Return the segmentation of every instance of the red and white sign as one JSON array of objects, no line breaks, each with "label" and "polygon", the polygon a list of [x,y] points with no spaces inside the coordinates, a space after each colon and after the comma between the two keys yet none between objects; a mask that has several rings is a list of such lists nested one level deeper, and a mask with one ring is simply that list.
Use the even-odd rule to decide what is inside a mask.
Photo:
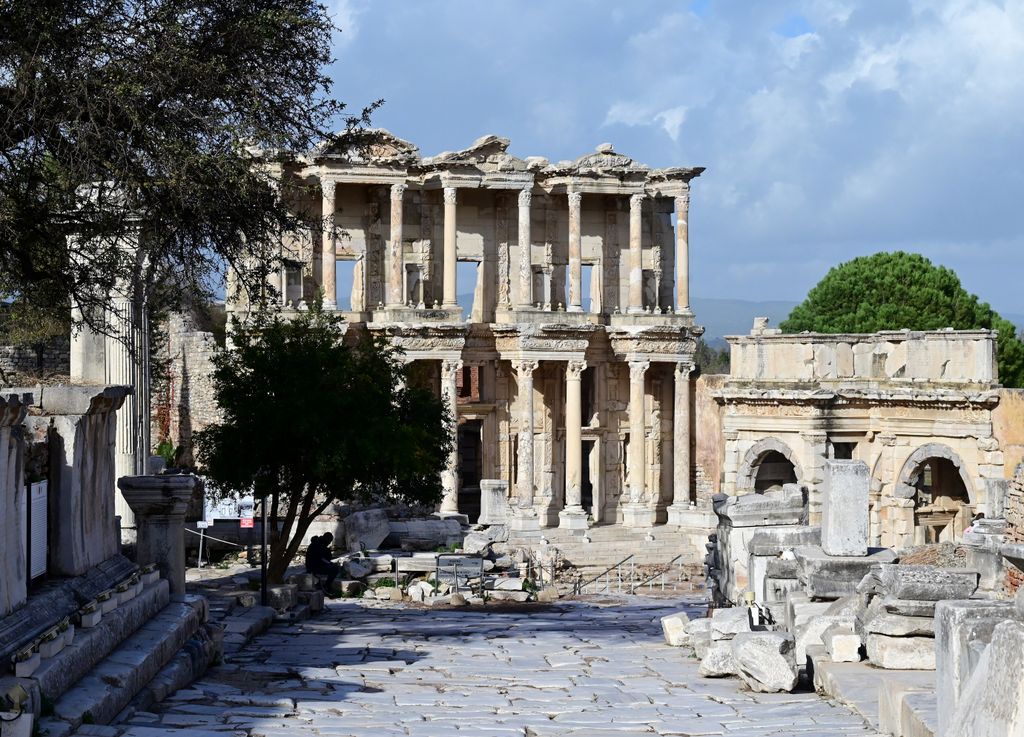
[{"label": "red and white sign", "polygon": [[254,517],[243,517],[239,519],[240,528],[254,528]]}]

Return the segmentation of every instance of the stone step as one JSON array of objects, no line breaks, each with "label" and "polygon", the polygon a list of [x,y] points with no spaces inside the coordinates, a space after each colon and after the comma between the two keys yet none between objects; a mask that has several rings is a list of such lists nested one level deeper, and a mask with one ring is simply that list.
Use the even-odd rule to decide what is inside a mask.
[{"label": "stone step", "polygon": [[30,678],[39,684],[40,694],[53,703],[144,624],[169,604],[169,586],[166,580],[160,579],[146,586],[139,595],[104,615],[99,624],[90,628],[77,628],[73,643],[51,658],[44,661]]},{"label": "stone step", "polygon": [[39,720],[39,734],[46,737],[64,737],[85,723],[106,724],[116,717],[178,653],[207,620],[208,612],[206,599],[195,596],[178,597],[136,631],[57,700],[53,707],[53,715]]}]

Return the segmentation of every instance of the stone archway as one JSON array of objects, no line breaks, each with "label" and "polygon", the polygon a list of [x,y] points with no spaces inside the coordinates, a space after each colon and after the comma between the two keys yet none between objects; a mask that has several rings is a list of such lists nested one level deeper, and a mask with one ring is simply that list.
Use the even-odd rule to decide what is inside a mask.
[{"label": "stone archway", "polygon": [[922,544],[961,540],[964,529],[970,524],[977,499],[976,491],[960,457],[948,446],[938,443],[929,443],[916,450],[904,463],[894,488],[894,494],[901,499],[913,499],[913,544]]},{"label": "stone archway", "polygon": [[803,470],[791,448],[785,443],[773,437],[758,440],[746,453],[740,465],[737,475],[736,489],[738,495],[755,492],[759,468],[764,460],[773,454],[777,454],[791,464],[796,483],[800,483],[804,476]]},{"label": "stone archway", "polygon": [[910,499],[916,495],[919,477],[927,461],[934,459],[943,459],[951,462],[957,469],[972,504],[978,503],[977,492],[970,478],[964,468],[964,464],[958,454],[946,445],[939,443],[928,443],[917,450],[906,460],[897,479],[894,490],[894,497]]}]

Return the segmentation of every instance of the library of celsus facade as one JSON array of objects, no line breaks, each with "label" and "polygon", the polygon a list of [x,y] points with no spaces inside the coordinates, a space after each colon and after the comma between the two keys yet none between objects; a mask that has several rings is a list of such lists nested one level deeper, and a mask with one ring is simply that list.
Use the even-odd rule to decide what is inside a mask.
[{"label": "library of celsus facade", "polygon": [[[445,474],[442,513],[464,513],[474,522],[481,515],[481,486],[485,488],[484,514],[504,516],[516,530],[558,527],[579,530],[598,523],[643,528],[678,522],[692,499],[692,371],[696,336],[701,335],[689,306],[687,217],[691,182],[702,168],[651,169],[604,145],[574,161],[552,162],[536,157],[521,159],[508,153],[508,139],[486,136],[465,150],[424,158],[413,145],[380,131],[374,144],[358,153],[323,150],[284,168],[281,177],[305,198],[298,205],[320,213],[328,225],[305,242],[288,243],[278,289],[283,313],[303,309],[322,293],[324,307],[344,314],[347,330],[380,333],[404,350],[411,380],[432,386],[450,405],[458,418],[456,451]],[[457,297],[472,292],[472,306],[464,316]],[[475,266],[472,284],[458,279]],[[228,311],[244,311],[237,302]]]}]

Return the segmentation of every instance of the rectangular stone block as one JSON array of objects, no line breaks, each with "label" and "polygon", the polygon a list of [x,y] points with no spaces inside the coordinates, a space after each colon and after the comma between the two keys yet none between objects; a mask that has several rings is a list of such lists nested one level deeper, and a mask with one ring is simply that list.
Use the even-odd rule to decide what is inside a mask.
[{"label": "rectangular stone block", "polygon": [[1005,621],[996,626],[992,633],[991,641],[967,683],[957,708],[943,737],[1021,737],[1024,733],[1024,680],[1020,677],[1024,669],[1024,624],[1012,621]]},{"label": "rectangular stone block", "polygon": [[832,556],[867,556],[868,550],[869,467],[863,461],[843,460],[827,460],[825,464],[825,474],[823,494],[821,531],[821,546],[825,553]]},{"label": "rectangular stone block", "polygon": [[859,662],[861,639],[852,629],[838,625],[832,625],[825,630],[822,636],[825,648],[833,662]]},{"label": "rectangular stone block", "polygon": [[869,662],[878,667],[891,670],[934,670],[936,664],[935,639],[926,637],[891,637],[883,635],[869,634],[866,638],[866,648]]},{"label": "rectangular stone block", "polygon": [[1014,603],[1006,601],[964,600],[949,600],[938,602],[935,612],[936,659],[936,693],[938,697],[938,719],[940,731],[945,732],[951,723],[962,693],[971,674],[977,665],[979,645],[989,643],[994,629],[1001,622],[1014,617]]}]

